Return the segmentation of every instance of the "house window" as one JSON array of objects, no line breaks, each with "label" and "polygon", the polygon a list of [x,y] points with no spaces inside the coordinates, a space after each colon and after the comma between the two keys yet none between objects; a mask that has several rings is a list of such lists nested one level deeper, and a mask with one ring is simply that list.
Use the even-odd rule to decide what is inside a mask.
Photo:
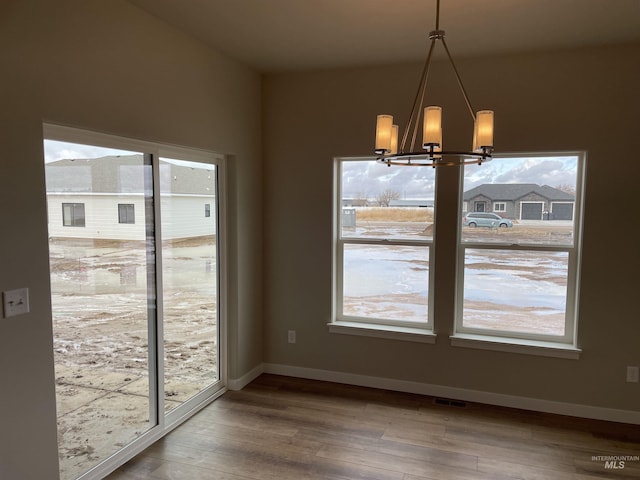
[{"label": "house window", "polygon": [[120,224],[135,224],[135,213],[134,204],[118,204],[118,220]]},{"label": "house window", "polygon": [[85,227],[85,207],[84,203],[62,203],[63,221],[63,226],[80,227]]},{"label": "house window", "polygon": [[[415,341],[425,341],[432,329],[432,272],[435,188],[436,169],[394,169],[391,180],[389,168],[374,159],[346,159],[336,159],[334,243],[334,320],[329,331],[337,331],[346,326],[360,331],[354,333],[373,332],[373,336],[380,336],[382,332],[410,332],[423,335]],[[343,207],[355,198],[360,198],[359,207]]]},{"label": "house window", "polygon": [[205,204],[205,217],[210,217],[211,215],[211,205],[209,204]]},{"label": "house window", "polygon": [[506,203],[502,202],[494,202],[494,206],[493,211],[496,212],[506,212]]},{"label": "house window", "polygon": [[[482,166],[470,165],[464,167],[463,189],[462,196],[467,202],[479,197],[492,199],[499,197],[501,202],[494,202],[494,210],[499,204],[503,212],[514,212],[513,224],[507,228],[462,228],[459,233],[456,320],[454,338],[472,338],[479,341],[501,339],[521,342],[544,342],[556,346],[561,345],[576,349],[576,328],[580,257],[581,217],[584,159],[582,154],[495,158]],[[562,221],[543,216],[545,205],[562,202],[565,213]],[[495,183],[496,171],[501,171],[500,178],[518,178],[518,183]],[[546,185],[553,172],[554,186]]]}]

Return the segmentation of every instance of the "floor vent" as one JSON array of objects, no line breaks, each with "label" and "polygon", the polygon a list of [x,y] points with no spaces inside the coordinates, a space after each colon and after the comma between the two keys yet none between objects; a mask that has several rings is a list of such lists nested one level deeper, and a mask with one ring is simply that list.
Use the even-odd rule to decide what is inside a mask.
[{"label": "floor vent", "polygon": [[467,407],[466,402],[455,400],[446,399],[440,398],[435,398],[434,400],[434,404],[444,406],[451,406],[460,408],[464,408]]}]

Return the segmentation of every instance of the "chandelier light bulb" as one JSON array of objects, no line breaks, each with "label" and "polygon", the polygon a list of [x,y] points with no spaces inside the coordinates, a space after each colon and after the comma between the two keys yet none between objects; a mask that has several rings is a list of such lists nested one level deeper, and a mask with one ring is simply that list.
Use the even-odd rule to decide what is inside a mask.
[{"label": "chandelier light bulb", "polygon": [[393,116],[389,115],[378,115],[377,118],[376,130],[375,151],[378,154],[386,154],[391,152],[391,144],[393,121]]},{"label": "chandelier light bulb", "polygon": [[398,150],[398,137],[399,129],[398,125],[392,125],[391,133],[390,146],[390,152],[388,152],[392,155],[397,154]]},{"label": "chandelier light bulb", "polygon": [[440,146],[442,139],[442,109],[438,106],[429,106],[424,109],[423,134],[423,147],[429,147]]},{"label": "chandelier light bulb", "polygon": [[478,150],[493,148],[494,117],[494,112],[490,110],[485,110],[476,112],[476,117],[474,131],[474,151],[480,151]]}]

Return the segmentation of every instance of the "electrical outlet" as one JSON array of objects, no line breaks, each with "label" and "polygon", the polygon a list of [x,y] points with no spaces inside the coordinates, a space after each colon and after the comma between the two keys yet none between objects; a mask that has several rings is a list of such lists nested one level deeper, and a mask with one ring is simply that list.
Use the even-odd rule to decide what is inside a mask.
[{"label": "electrical outlet", "polygon": [[296,342],[296,331],[294,330],[289,330],[288,333],[288,343],[295,344]]},{"label": "electrical outlet", "polygon": [[638,383],[640,379],[640,375],[639,368],[638,366],[627,366],[627,370],[626,381],[630,383]]},{"label": "electrical outlet", "polygon": [[3,293],[3,302],[4,314],[6,318],[18,315],[29,313],[29,293],[28,288],[24,288],[4,292]]}]

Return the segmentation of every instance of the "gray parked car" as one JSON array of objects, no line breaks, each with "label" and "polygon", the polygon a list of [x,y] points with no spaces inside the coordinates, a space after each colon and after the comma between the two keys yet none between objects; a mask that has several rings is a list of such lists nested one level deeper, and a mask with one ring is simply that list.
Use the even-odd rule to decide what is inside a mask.
[{"label": "gray parked car", "polygon": [[463,226],[474,227],[513,227],[513,223],[510,219],[502,218],[497,214],[489,212],[468,212],[463,219]]}]

